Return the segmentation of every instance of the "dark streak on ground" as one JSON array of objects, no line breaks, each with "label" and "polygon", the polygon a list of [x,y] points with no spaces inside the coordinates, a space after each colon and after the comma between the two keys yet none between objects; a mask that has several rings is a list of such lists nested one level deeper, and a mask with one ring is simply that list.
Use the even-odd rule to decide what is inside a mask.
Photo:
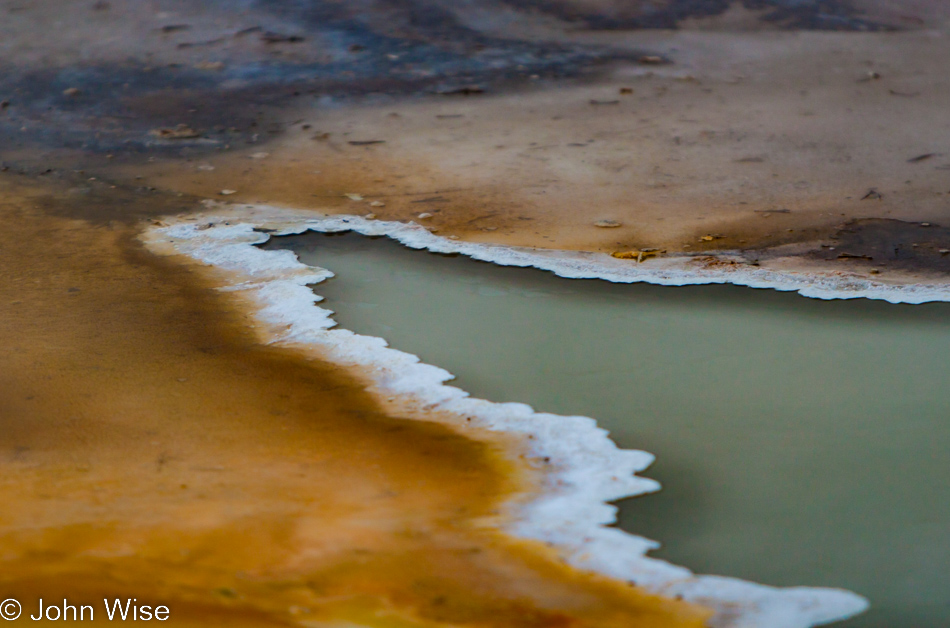
[{"label": "dark streak on ground", "polygon": [[[154,64],[146,58],[100,59],[91,43],[89,60],[66,67],[20,69],[15,58],[0,71],[0,99],[9,103],[0,113],[0,139],[7,150],[39,145],[102,152],[203,152],[219,150],[230,143],[260,141],[280,132],[267,112],[296,98],[321,97],[331,107],[346,99],[451,92],[472,84],[501,90],[535,79],[553,79],[579,75],[591,66],[612,60],[637,58],[645,54],[569,43],[516,40],[486,35],[463,23],[452,4],[441,0],[356,0],[344,3],[327,0],[206,0],[198,4],[211,24],[215,15],[240,14],[248,26],[223,36],[206,34],[183,23],[159,30],[167,50],[192,50],[195,62],[227,46],[244,46],[240,54],[233,54],[218,72],[207,72],[181,63]],[[597,3],[598,11],[578,0],[505,0],[504,5],[520,13],[540,12],[597,29],[675,28],[683,18],[721,15],[730,5],[729,0],[667,0],[660,2],[633,1]],[[747,8],[767,10],[762,19],[792,29],[878,30],[886,27],[864,21],[849,0],[743,0]],[[148,134],[150,129],[187,124],[201,134],[196,140],[156,140]],[[77,87],[79,93],[63,93]]]},{"label": "dark streak on ground", "polygon": [[813,258],[827,260],[844,265],[857,263],[869,267],[915,271],[935,271],[942,274],[950,273],[950,228],[934,224],[887,219],[862,219],[849,222],[841,226],[829,240],[828,245],[812,253]]},{"label": "dark streak on ground", "polygon": [[[551,0],[505,0],[506,4],[521,9],[526,7],[593,30],[676,29],[684,19],[713,17],[725,13],[735,2],[731,0],[664,0],[648,2],[626,0],[612,3],[599,3],[592,6],[579,1]],[[741,4],[745,9],[763,11],[761,21],[789,30],[879,31],[895,30],[892,26],[863,19],[860,10],[847,0],[742,0]],[[610,7],[603,11],[605,4]]]},{"label": "dark streak on ground", "polygon": [[[192,211],[198,199],[188,195],[178,195],[146,186],[137,186],[122,182],[105,180],[101,176],[90,180],[80,171],[65,169],[55,169],[41,175],[46,196],[38,196],[33,199],[34,209],[38,209],[45,215],[61,218],[82,220],[97,226],[127,226],[146,220],[157,220],[164,216]],[[26,184],[38,177],[36,171],[10,170],[4,173],[2,181],[8,184]],[[0,202],[0,209],[6,206]]]},{"label": "dark streak on ground", "polygon": [[892,26],[871,21],[863,18],[860,11],[849,0],[744,0],[743,5],[748,9],[768,11],[762,19],[779,25],[788,29],[800,29],[846,31],[887,31],[898,30]]},{"label": "dark streak on ground", "polygon": [[[318,97],[329,107],[357,98],[452,92],[473,84],[498,89],[528,82],[529,78],[552,79],[578,75],[591,66],[612,60],[636,58],[645,52],[620,52],[604,47],[518,41],[486,36],[460,24],[448,10],[413,0],[382,0],[341,4],[328,1],[264,0],[250,3],[249,10],[259,12],[259,22],[284,24],[282,31],[302,45],[318,39],[323,47],[289,59],[272,48],[254,49],[252,57],[231,60],[215,73],[180,64],[154,65],[140,59],[122,63],[100,61],[72,66],[22,71],[11,65],[0,71],[0,99],[10,102],[0,114],[0,140],[7,149],[39,145],[105,152],[213,151],[235,142],[258,142],[281,132],[268,112],[297,98]],[[194,128],[201,136],[192,140],[156,140],[148,131],[181,124]],[[233,3],[208,2],[208,12],[234,10]],[[195,61],[204,60],[207,50],[195,51]],[[253,37],[238,30],[229,39]],[[77,87],[79,93],[63,93]]]}]

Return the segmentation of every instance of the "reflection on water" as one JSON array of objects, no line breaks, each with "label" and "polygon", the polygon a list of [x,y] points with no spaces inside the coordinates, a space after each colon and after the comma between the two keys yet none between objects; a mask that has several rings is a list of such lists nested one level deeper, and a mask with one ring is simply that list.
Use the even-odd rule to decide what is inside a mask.
[{"label": "reflection on water", "polygon": [[378,336],[458,375],[457,385],[481,398],[529,403],[541,411],[594,416],[621,446],[653,451],[659,459],[647,474],[663,483],[663,492],[621,503],[620,526],[665,543],[657,555],[700,572],[730,575],[775,585],[817,585],[849,588],[870,598],[873,610],[843,627],[944,626],[950,618],[950,477],[950,370],[950,304],[907,306],[865,301],[822,302],[782,293],[725,286],[674,288],[562,279],[541,271],[509,268],[409,250],[389,240],[312,234],[273,240],[269,248],[294,248],[305,262],[329,268],[339,277],[316,287],[343,328]]}]

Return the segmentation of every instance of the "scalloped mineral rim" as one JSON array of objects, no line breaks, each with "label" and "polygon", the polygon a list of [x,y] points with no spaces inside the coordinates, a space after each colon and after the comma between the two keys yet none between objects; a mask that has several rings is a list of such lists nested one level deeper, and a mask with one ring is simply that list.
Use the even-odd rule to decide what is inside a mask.
[{"label": "scalloped mineral rim", "polygon": [[390,348],[384,339],[333,328],[332,312],[314,305],[321,300],[309,287],[334,275],[331,271],[301,264],[290,250],[266,251],[256,246],[274,235],[298,234],[310,230],[327,233],[349,231],[372,236],[388,236],[412,248],[442,253],[459,253],[496,264],[544,269],[566,278],[598,278],[620,283],[646,282],[667,285],[726,283],[791,291],[814,298],[870,298],[907,303],[950,300],[950,284],[889,285],[842,274],[785,272],[753,267],[692,267],[689,257],[672,257],[638,264],[601,254],[523,248],[458,241],[437,236],[417,224],[369,220],[354,216],[321,216],[311,212],[257,205],[224,205],[207,201],[208,211],[148,228],[142,238],[154,252],[182,254],[228,272],[223,290],[240,291],[254,300],[267,342],[319,350],[321,357],[344,367],[357,367],[370,382],[369,390],[387,407],[397,400],[399,407],[420,416],[438,414],[440,420],[529,436],[530,454],[551,459],[543,493],[515,506],[514,516],[503,525],[507,533],[552,544],[571,565],[634,583],[649,591],[709,607],[716,612],[710,624],[713,628],[804,628],[850,617],[868,608],[866,599],[845,590],[805,587],[777,588],[725,577],[694,574],[686,568],[645,555],[659,543],[606,526],[614,522],[616,508],[607,502],[659,490],[658,482],[635,475],[653,461],[652,453],[619,449],[592,418],[539,413],[521,403],[495,403],[470,397],[464,390],[444,384],[453,377],[444,369],[422,363],[417,356]]}]

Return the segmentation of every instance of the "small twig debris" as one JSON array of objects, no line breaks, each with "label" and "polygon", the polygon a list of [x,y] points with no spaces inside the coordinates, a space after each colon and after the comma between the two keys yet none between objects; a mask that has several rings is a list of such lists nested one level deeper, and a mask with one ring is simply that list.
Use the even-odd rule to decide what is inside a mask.
[{"label": "small twig debris", "polygon": [[908,163],[918,163],[929,159],[936,156],[940,156],[940,153],[925,153],[927,154],[922,154],[907,160]]},{"label": "small twig debris", "polygon": [[639,263],[640,263],[647,259],[658,256],[666,252],[666,249],[648,248],[644,248],[638,250],[620,251],[611,253],[611,256],[618,259],[634,259]]},{"label": "small twig debris", "polygon": [[260,39],[267,44],[284,43],[299,43],[305,40],[303,37],[298,35],[290,35],[268,31],[261,33]]},{"label": "small twig debris", "polygon": [[482,94],[486,91],[482,87],[475,85],[469,85],[456,88],[452,88],[436,91],[440,95],[444,95],[448,96],[455,95],[461,95],[465,96]]},{"label": "small twig debris", "polygon": [[180,124],[173,128],[160,128],[151,130],[149,134],[164,139],[182,139],[197,138],[200,134],[186,124]]}]

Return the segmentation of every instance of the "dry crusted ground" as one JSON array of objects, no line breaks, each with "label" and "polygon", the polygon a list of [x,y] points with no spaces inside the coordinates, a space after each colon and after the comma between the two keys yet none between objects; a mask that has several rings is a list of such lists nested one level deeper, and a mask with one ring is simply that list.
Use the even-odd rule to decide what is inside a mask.
[{"label": "dry crusted ground", "polygon": [[[219,156],[206,155],[116,169],[118,178],[140,176],[150,186],[234,202],[257,202],[416,221],[465,240],[579,250],[616,251],[659,247],[673,253],[711,253],[734,250],[765,263],[779,257],[784,268],[840,269],[908,282],[912,272],[942,277],[950,270],[950,239],[940,224],[950,224],[950,118],[944,114],[950,87],[945,68],[950,42],[944,31],[900,33],[753,33],[741,35],[686,31],[673,33],[576,35],[578,39],[631,48],[648,40],[653,48],[677,57],[674,65],[615,62],[592,77],[564,84],[541,81],[501,93],[452,96],[435,95],[376,104],[296,107],[284,117],[287,133],[265,145],[241,144]],[[618,227],[598,228],[597,221],[620,223]]]},{"label": "dry crusted ground", "polygon": [[[382,626],[695,626],[705,612],[565,567],[547,549],[505,538],[482,524],[536,484],[530,463],[518,458],[519,443],[382,414],[355,375],[259,343],[244,303],[214,292],[215,278],[204,269],[146,254],[135,237],[151,218],[198,210],[201,198],[268,203],[424,222],[446,234],[477,241],[610,251],[654,247],[683,252],[743,249],[763,262],[795,252],[792,265],[835,265],[907,280],[914,273],[943,273],[949,166],[947,8],[936,2],[823,3],[753,2],[377,2],[62,2],[0,3],[0,141],[0,268],[0,335],[0,496],[0,586],[7,597],[88,600],[114,594],[170,604],[179,624],[283,625],[337,619]],[[873,257],[838,259],[834,237],[847,240],[848,253]],[[618,228],[595,228],[597,220],[616,220]],[[639,28],[680,26],[677,32]]]}]

